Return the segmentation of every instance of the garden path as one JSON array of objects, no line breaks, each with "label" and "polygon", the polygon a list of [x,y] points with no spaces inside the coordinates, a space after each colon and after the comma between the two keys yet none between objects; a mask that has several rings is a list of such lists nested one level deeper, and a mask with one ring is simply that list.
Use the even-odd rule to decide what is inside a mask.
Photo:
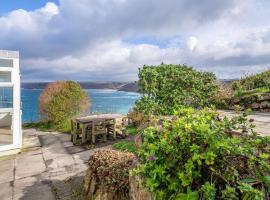
[{"label": "garden path", "polygon": [[[23,152],[16,155],[5,157],[0,157],[0,199],[3,200],[39,200],[72,199],[72,188],[68,188],[67,180],[71,177],[76,177],[83,176],[87,168],[87,162],[91,154],[98,149],[90,150],[80,146],[74,146],[70,141],[70,135],[56,132],[41,132],[34,129],[24,130],[24,145]],[[111,146],[109,145],[101,148],[111,148]],[[82,178],[77,180],[82,181]]]},{"label": "garden path", "polygon": [[[261,135],[268,136],[270,136],[270,113],[257,112],[250,113],[252,114],[248,116],[248,119],[254,119],[254,123],[256,126],[255,130]],[[236,112],[232,111],[219,110],[219,112],[222,116],[226,116],[230,117],[238,115]]]}]

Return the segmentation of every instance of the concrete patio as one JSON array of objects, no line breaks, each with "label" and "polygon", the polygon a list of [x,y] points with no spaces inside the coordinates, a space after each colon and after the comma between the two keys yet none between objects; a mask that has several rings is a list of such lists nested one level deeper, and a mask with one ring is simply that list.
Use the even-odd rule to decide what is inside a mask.
[{"label": "concrete patio", "polygon": [[[75,177],[83,176],[85,171],[87,168],[87,162],[91,154],[93,154],[95,150],[88,150],[83,147],[73,145],[70,141],[70,135],[61,133],[53,132],[50,133],[37,131],[33,129],[24,130],[24,145],[23,152],[16,155],[5,157],[0,157],[0,200],[16,200],[20,199],[31,200],[47,200],[64,199],[62,200],[72,199],[72,188],[69,188],[66,182],[70,177]],[[105,146],[104,148],[111,148],[111,146]]]}]

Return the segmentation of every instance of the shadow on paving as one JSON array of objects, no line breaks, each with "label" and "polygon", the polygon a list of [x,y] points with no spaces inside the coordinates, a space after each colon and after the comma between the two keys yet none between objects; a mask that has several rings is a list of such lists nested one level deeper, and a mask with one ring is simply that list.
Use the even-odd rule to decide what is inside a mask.
[{"label": "shadow on paving", "polygon": [[66,180],[61,181],[59,180],[55,180],[51,181],[51,180],[36,181],[31,183],[31,185],[27,186],[21,191],[19,195],[15,194],[14,199],[23,200],[82,200],[84,199],[80,191],[81,191],[83,182],[84,174],[80,174],[78,175],[70,178]]}]

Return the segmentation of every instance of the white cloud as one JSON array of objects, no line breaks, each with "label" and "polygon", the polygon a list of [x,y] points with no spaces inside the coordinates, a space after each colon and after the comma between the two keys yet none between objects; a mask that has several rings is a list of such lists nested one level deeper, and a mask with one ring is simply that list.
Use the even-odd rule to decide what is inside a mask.
[{"label": "white cloud", "polygon": [[190,51],[194,51],[198,45],[199,41],[196,37],[191,36],[191,37],[188,38],[187,42],[187,46]]},{"label": "white cloud", "polygon": [[[197,68],[216,72],[220,77],[238,77],[246,72],[267,69],[270,62],[270,22],[266,19],[270,18],[270,14],[267,10],[267,0],[249,0],[245,1],[227,0],[207,0],[202,3],[198,0],[170,0],[166,1],[160,0],[151,0],[147,1],[141,0],[60,0],[59,6],[53,3],[48,3],[43,7],[33,11],[15,10],[0,18],[0,25],[2,29],[0,33],[0,40],[1,48],[20,50],[22,57],[22,67],[23,79],[28,81],[37,80],[71,79],[84,80],[136,80],[137,68],[145,64],[174,63],[183,63],[192,65]],[[133,38],[142,38],[140,42],[131,42]],[[151,43],[143,38],[156,38]]]}]

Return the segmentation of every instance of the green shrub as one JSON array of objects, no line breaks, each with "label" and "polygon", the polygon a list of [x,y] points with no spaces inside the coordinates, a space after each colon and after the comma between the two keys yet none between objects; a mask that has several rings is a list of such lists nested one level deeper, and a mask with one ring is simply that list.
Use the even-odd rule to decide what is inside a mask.
[{"label": "green shrub", "polygon": [[231,119],[226,118],[220,118],[216,111],[208,108],[197,111],[192,108],[185,108],[176,113],[173,119],[164,122],[163,127],[149,127],[143,131],[143,143],[139,151],[139,155],[141,164],[137,172],[145,179],[145,183],[147,187],[154,195],[156,199],[189,199],[191,200],[202,199],[270,199],[270,162],[269,158],[270,148],[270,137],[262,137],[257,135],[253,130],[254,126],[245,118],[245,114]]},{"label": "green shrub", "polygon": [[235,92],[234,97],[242,97],[255,95],[265,93],[270,93],[270,88],[258,88],[250,90],[242,91],[244,90],[239,90]]},{"label": "green shrub", "polygon": [[114,149],[121,150],[121,151],[125,151],[135,153],[137,150],[133,142],[121,141],[119,142],[118,142],[112,145]]},{"label": "green shrub", "polygon": [[138,132],[138,130],[136,126],[134,125],[129,125],[126,127],[126,131],[128,135],[136,135]]},{"label": "green shrub", "polygon": [[136,102],[136,106],[135,110],[143,112],[148,115],[151,114],[173,114],[173,111],[181,106],[192,106],[198,108],[212,104],[212,97],[217,93],[218,87],[215,82],[216,78],[213,73],[197,71],[190,67],[183,65],[170,65],[162,64],[158,66],[143,66],[143,68],[139,70],[139,80],[138,82],[140,91],[142,95],[141,99]]},{"label": "green shrub", "polygon": [[145,117],[144,113],[143,113],[139,111],[134,110],[130,111],[127,115],[128,118],[132,123],[133,124],[136,126],[138,126],[144,122],[145,121]]},{"label": "green shrub", "polygon": [[270,89],[270,70],[263,72],[258,74],[245,77],[238,81],[234,81],[232,84],[232,89],[236,91],[239,90],[252,90],[258,88],[266,88]]},{"label": "green shrub", "polygon": [[53,124],[56,129],[62,131],[70,131],[70,119],[75,116],[79,114],[83,113],[87,111],[89,107],[89,99],[87,93],[83,90],[79,84],[73,81],[58,81],[48,85],[43,91],[39,99],[39,111],[43,120],[45,120]]}]

